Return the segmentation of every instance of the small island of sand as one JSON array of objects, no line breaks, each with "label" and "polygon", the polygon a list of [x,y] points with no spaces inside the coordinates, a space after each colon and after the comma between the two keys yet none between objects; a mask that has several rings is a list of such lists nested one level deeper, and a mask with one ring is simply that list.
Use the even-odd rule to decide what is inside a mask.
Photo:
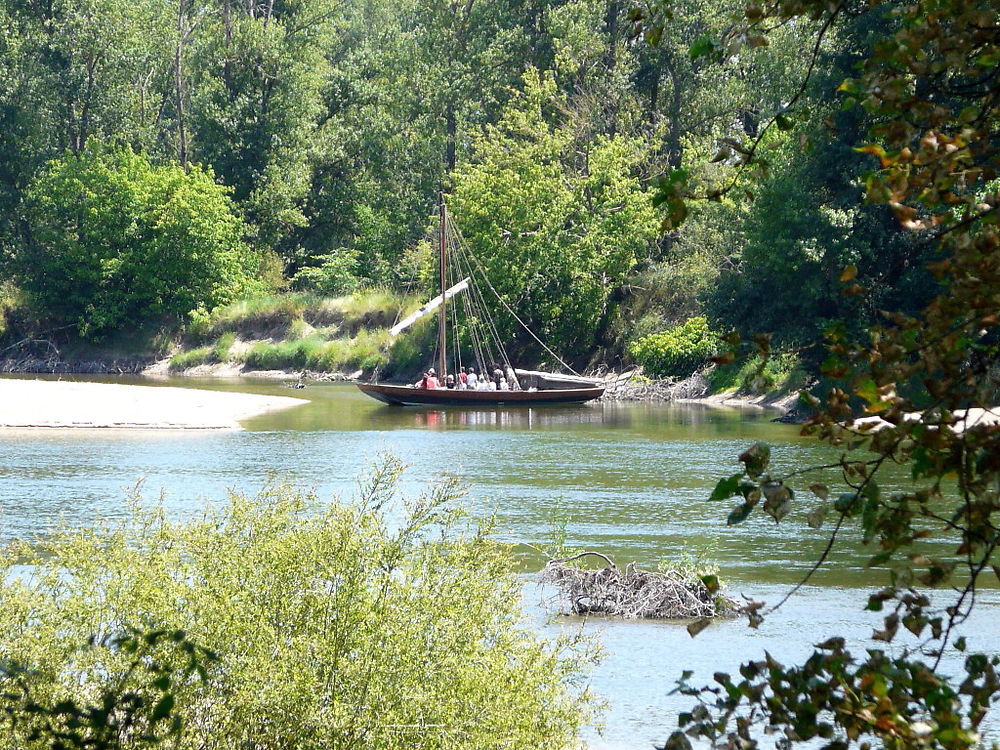
[{"label": "small island of sand", "polygon": [[0,427],[37,428],[188,429],[240,429],[240,422],[258,415],[307,403],[296,398],[182,388],[60,381],[9,379],[1,378],[0,383]]}]

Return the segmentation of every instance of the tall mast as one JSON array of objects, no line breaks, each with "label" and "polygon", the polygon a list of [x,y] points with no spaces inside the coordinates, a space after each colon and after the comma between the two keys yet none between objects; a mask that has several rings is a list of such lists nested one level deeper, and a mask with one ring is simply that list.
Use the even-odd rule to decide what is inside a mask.
[{"label": "tall mast", "polygon": [[440,292],[442,299],[439,311],[439,375],[443,386],[447,374],[446,329],[446,305],[445,292],[447,287],[446,270],[446,243],[447,213],[442,192],[439,210],[440,226],[439,260]]}]

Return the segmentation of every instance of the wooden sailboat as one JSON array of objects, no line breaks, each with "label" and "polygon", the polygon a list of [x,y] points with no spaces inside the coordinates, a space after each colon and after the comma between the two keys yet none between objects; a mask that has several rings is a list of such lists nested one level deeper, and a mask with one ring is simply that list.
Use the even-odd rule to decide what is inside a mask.
[{"label": "wooden sailboat", "polygon": [[[449,301],[464,293],[475,294],[470,288],[474,271],[470,266],[468,276],[448,286],[448,215],[443,199],[439,210],[440,236],[438,252],[440,294],[390,329],[390,336],[398,335],[419,319],[437,309],[438,315],[438,371],[441,375],[442,388],[426,388],[410,385],[385,384],[374,382],[356,384],[360,390],[371,397],[390,405],[428,405],[480,407],[502,405],[506,406],[581,403],[598,398],[604,393],[604,386],[596,381],[578,376],[522,370],[513,367],[500,341],[494,341],[495,361],[505,364],[504,370],[515,375],[511,390],[486,390],[466,389],[445,387],[444,379],[448,369],[447,313]],[[475,360],[485,378],[486,362],[479,341],[474,338]],[[456,354],[460,354],[460,347],[456,346]]]}]

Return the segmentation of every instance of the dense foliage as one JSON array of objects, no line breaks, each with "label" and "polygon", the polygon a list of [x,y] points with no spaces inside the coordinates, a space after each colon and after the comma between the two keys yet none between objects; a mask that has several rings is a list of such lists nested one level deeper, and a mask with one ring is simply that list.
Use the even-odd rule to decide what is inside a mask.
[{"label": "dense foliage", "polygon": [[[981,746],[984,721],[1000,697],[1000,655],[980,653],[960,633],[987,575],[998,573],[1000,453],[997,322],[1000,318],[1000,99],[995,77],[1000,61],[1000,30],[995,3],[973,0],[875,2],[865,11],[849,3],[796,1],[749,5],[730,39],[705,41],[705,50],[765,42],[766,27],[811,18],[819,23],[813,60],[820,66],[822,38],[840,23],[855,25],[865,16],[876,30],[851,76],[839,83],[845,109],[862,111],[867,126],[856,152],[876,158],[862,177],[867,200],[888,210],[908,236],[886,255],[926,261],[923,272],[934,278],[914,299],[893,300],[871,275],[862,276],[863,258],[838,270],[839,296],[882,308],[879,323],[860,326],[842,311],[827,326],[822,373],[835,384],[804,399],[815,413],[803,430],[839,450],[839,460],[825,467],[773,467],[768,446],[756,443],[739,456],[743,470],[719,482],[712,500],[738,499],[727,520],[734,525],[761,511],[781,523],[801,501],[795,492],[812,479],[808,521],[816,528],[831,523],[827,546],[811,571],[817,570],[854,527],[872,554],[869,567],[884,570],[884,587],[868,596],[866,609],[887,613],[864,653],[856,652],[835,633],[799,665],[784,666],[768,656],[741,665],[738,676],[717,672],[714,685],[699,689],[682,682],[681,690],[700,700],[692,711],[681,715],[667,747],[689,748],[693,737],[729,747],[757,747],[763,735],[778,735],[781,746],[822,741],[825,747],[968,748]],[[694,184],[679,178],[662,186],[660,199],[671,208],[671,223],[682,221]],[[790,130],[810,112],[798,96],[772,114],[765,129]],[[767,165],[767,138],[740,145],[736,167],[744,173]],[[893,464],[907,466],[912,481],[889,491],[886,469]],[[746,607],[752,627],[768,613],[761,601]],[[942,665],[947,651],[963,661],[957,675]],[[763,358],[771,354],[769,336],[756,339]],[[733,189],[702,184],[710,197]],[[835,484],[826,479],[832,469],[839,473]]]},{"label": "dense foliage", "polygon": [[181,316],[198,307],[211,308],[253,290],[258,262],[244,243],[245,225],[235,214],[226,189],[214,182],[210,173],[195,167],[187,171],[177,166],[155,167],[143,156],[126,149],[105,151],[94,142],[83,151],[53,161],[27,190],[23,211],[30,230],[13,261],[23,287],[31,296],[39,314],[59,325],[74,325],[83,337],[95,337],[119,327],[140,325],[151,320]]},{"label": "dense foliage", "polygon": [[85,695],[72,695],[63,699],[51,696],[47,686],[50,677],[15,661],[0,662],[0,723],[6,736],[23,737],[28,746],[56,750],[124,750],[128,748],[151,748],[183,735],[184,721],[176,707],[175,689],[179,686],[196,679],[207,680],[209,670],[217,660],[217,656],[191,641],[183,631],[150,630],[145,632],[121,632],[92,637],[78,646],[82,652],[95,653],[113,652],[120,656],[123,667],[117,675]]},{"label": "dense foliage", "polygon": [[[543,642],[522,622],[519,583],[504,548],[488,539],[487,529],[465,526],[453,505],[456,484],[443,480],[426,495],[404,503],[395,493],[401,467],[390,460],[364,480],[357,501],[325,504],[285,487],[272,486],[254,498],[236,496],[192,521],[179,523],[133,505],[119,525],[62,533],[41,549],[22,542],[3,553],[3,573],[8,583],[0,593],[0,648],[9,660],[26,668],[32,700],[47,707],[70,699],[83,706],[120,684],[134,667],[134,650],[81,647],[92,634],[99,641],[122,628],[183,630],[188,639],[218,656],[201,677],[173,674],[172,709],[182,722],[168,746],[180,748],[345,748],[360,745],[387,748],[565,748],[571,744],[589,702],[578,680],[587,650],[574,640]],[[30,740],[33,723],[16,723],[0,736],[0,747],[22,750],[49,745]],[[132,734],[121,747],[141,746],[141,735]],[[153,655],[170,656],[169,638]]]},{"label": "dense foliage", "polygon": [[706,365],[711,357],[717,353],[720,343],[718,337],[709,328],[707,319],[703,315],[688,320],[663,332],[646,335],[629,345],[629,352],[635,359],[650,374],[663,376],[684,377]]},{"label": "dense foliage", "polygon": [[[525,92],[509,104],[498,124],[480,133],[474,161],[457,171],[452,205],[458,222],[472,242],[474,253],[489,270],[490,282],[523,319],[528,319],[545,338],[586,351],[592,346],[599,323],[607,313],[609,296],[648,251],[659,225],[650,201],[634,172],[643,158],[641,141],[620,136],[601,136],[588,143],[579,144],[570,128],[549,125],[542,112],[559,104],[553,79],[542,79],[533,71],[525,75]],[[501,315],[502,331],[510,336],[515,330],[512,320]]]},{"label": "dense foliage", "polygon": [[[162,2],[1,0],[0,13],[0,270],[30,284],[30,272],[10,262],[31,245],[36,220],[28,194],[47,165],[98,142],[140,153],[155,167],[202,168],[231,192],[234,208],[247,227],[245,253],[266,286],[335,294],[374,284],[412,292],[414,247],[425,234],[441,189],[451,198],[461,230],[506,302],[556,349],[579,363],[593,356],[624,357],[634,319],[641,317],[647,334],[706,311],[700,296],[726,268],[740,268],[747,207],[731,201],[694,215],[687,228],[663,239],[654,233],[663,216],[648,203],[649,184],[673,168],[692,169],[721,142],[756,132],[762,113],[784,100],[804,64],[798,51],[809,29],[789,26],[773,33],[773,41],[725,63],[687,51],[704,34],[721,33],[729,22],[724,8],[707,0],[687,0],[672,9],[679,23],[664,30],[655,49],[633,36],[628,4],[601,0],[561,0],[448,3],[435,0],[303,0],[291,4],[200,0]],[[511,321],[500,308],[496,315],[504,335],[516,335]],[[82,328],[121,327],[121,315]]]},{"label": "dense foliage", "polygon": [[[33,274],[11,262],[31,246],[36,220],[28,194],[48,165],[95,142],[133,149],[156,167],[201,168],[229,190],[235,212],[248,226],[242,255],[268,290],[287,288],[336,296],[361,286],[430,293],[434,274],[419,272],[419,242],[427,233],[442,189],[468,242],[503,300],[553,347],[576,363],[630,364],[629,342],[703,314],[716,330],[772,333],[776,348],[798,349],[814,376],[823,355],[812,343],[834,319],[856,334],[877,319],[880,308],[916,313],[938,289],[924,265],[933,251],[901,228],[884,200],[866,204],[860,174],[868,156],[853,149],[881,116],[830,95],[902,17],[846,9],[833,25],[807,16],[767,30],[735,34],[729,6],[710,0],[680,0],[651,7],[667,11],[670,23],[641,25],[641,6],[609,0],[572,0],[443,2],[439,0],[306,0],[284,3],[185,0],[172,4],[116,0],[0,1],[0,271],[25,285]],[[494,312],[502,334],[529,359],[542,354],[498,304]],[[872,294],[850,297],[839,294],[839,272],[850,264]],[[713,199],[709,205],[686,204],[681,196],[693,189]],[[121,328],[122,315],[88,327]],[[659,209],[650,206],[651,187],[661,198]]]}]

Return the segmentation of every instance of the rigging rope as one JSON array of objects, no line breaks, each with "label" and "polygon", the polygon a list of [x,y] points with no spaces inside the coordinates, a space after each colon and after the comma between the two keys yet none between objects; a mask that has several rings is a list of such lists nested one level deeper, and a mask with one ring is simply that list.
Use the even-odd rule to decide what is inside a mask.
[{"label": "rigging rope", "polygon": [[450,227],[457,239],[458,245],[467,256],[472,259],[486,284],[507,311],[531,336],[548,353],[572,373],[579,376],[580,374],[563,360],[542,341],[513,310],[495,289],[491,283],[482,265],[478,259],[464,243],[464,239],[457,228]]},{"label": "rigging rope", "polygon": [[[499,364],[501,359],[507,368],[513,369],[511,362],[502,343],[499,333],[490,315],[481,291],[476,285],[470,285],[473,295],[478,296],[479,303],[484,312],[482,318],[485,322],[485,326],[487,334],[495,345],[497,352],[496,357],[490,352],[491,360],[490,369]],[[468,252],[456,230],[453,230],[454,234],[455,244],[461,253]],[[466,261],[470,271],[470,277],[474,277],[467,257]],[[460,264],[462,255],[456,254]]]}]

